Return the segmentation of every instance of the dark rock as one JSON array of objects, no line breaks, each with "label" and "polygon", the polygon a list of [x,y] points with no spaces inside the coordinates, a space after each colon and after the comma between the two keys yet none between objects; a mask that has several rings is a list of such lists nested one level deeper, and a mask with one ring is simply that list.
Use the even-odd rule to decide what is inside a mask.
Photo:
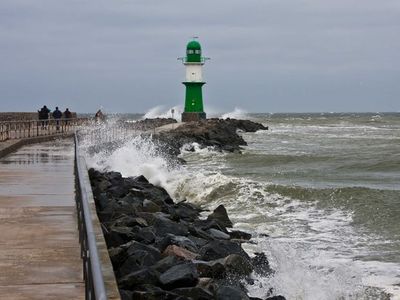
[{"label": "dark rock", "polygon": [[133,300],[133,293],[132,291],[124,290],[120,289],[119,291],[121,299],[122,300]]},{"label": "dark rock", "polygon": [[145,177],[142,175],[138,176],[133,178],[134,182],[139,183],[149,183],[149,182],[146,177]]},{"label": "dark rock", "polygon": [[179,223],[174,222],[164,217],[156,217],[154,223],[155,232],[157,236],[164,236],[170,233],[174,235],[177,235],[184,236],[188,235],[188,231],[187,227]]},{"label": "dark rock", "polygon": [[123,246],[126,248],[126,253],[129,257],[130,256],[136,253],[135,252],[139,251],[143,251],[147,252],[153,256],[156,261],[157,261],[161,259],[161,255],[160,251],[156,248],[150,245],[148,245],[135,241],[133,241]]},{"label": "dark rock", "polygon": [[213,287],[214,287],[213,283],[213,279],[212,278],[204,277],[199,277],[199,281],[196,287],[200,287],[210,291],[212,292],[214,291]]},{"label": "dark rock", "polygon": [[113,197],[118,198],[120,198],[128,194],[129,190],[127,187],[118,185],[114,185],[116,186],[111,186],[111,187],[107,189],[107,193]]},{"label": "dark rock", "polygon": [[151,267],[155,270],[160,273],[163,273],[172,267],[179,264],[183,263],[184,261],[175,256],[168,256],[160,260],[154,265]]},{"label": "dark rock", "polygon": [[195,206],[188,203],[180,203],[177,205],[175,205],[175,214],[180,217],[179,218],[190,221],[194,221],[199,215],[201,210],[200,209],[195,207]]},{"label": "dark rock", "polygon": [[154,223],[156,219],[158,216],[157,212],[156,214],[145,212],[137,212],[136,215],[141,218],[145,220],[146,221],[148,225],[154,225]]},{"label": "dark rock", "polygon": [[280,295],[276,296],[274,296],[266,298],[266,300],[286,300],[286,298]]},{"label": "dark rock", "polygon": [[118,185],[123,181],[121,173],[112,171],[111,172],[107,172],[104,174],[106,178],[110,181],[112,185]]},{"label": "dark rock", "polygon": [[205,231],[212,228],[215,229],[219,230],[223,232],[228,233],[227,229],[226,228],[222,223],[217,221],[217,220],[212,219],[202,220],[197,220],[199,219],[195,220],[193,224],[198,228],[204,231]]},{"label": "dark rock", "polygon": [[152,201],[145,199],[143,202],[143,211],[146,212],[154,213],[155,212],[159,212],[161,211],[161,207],[160,206],[156,204]]},{"label": "dark rock", "polygon": [[205,289],[198,287],[191,287],[187,288],[180,288],[172,290],[173,293],[187,297],[194,300],[208,300],[213,298],[213,294],[208,291]]},{"label": "dark rock", "polygon": [[184,248],[192,252],[198,252],[199,249],[193,241],[187,237],[183,236],[177,236],[172,234],[168,234],[160,240],[158,240],[155,244],[156,247],[161,251],[165,250],[166,247],[170,245],[176,245],[180,247]]},{"label": "dark rock", "polygon": [[150,253],[146,251],[142,250],[137,250],[130,255],[128,257],[122,265],[118,270],[118,272],[119,276],[123,276],[136,271],[146,266],[150,266],[154,265],[157,261],[157,259]]},{"label": "dark rock", "polygon": [[224,206],[223,205],[219,205],[213,212],[213,213],[209,215],[207,219],[209,220],[213,220],[218,221],[216,222],[224,227],[232,227],[233,225],[230,219]]},{"label": "dark rock", "polygon": [[232,254],[227,256],[227,257],[223,259],[223,264],[227,272],[232,273],[234,273],[240,275],[248,275],[253,271],[253,267],[250,262],[251,261],[247,259],[240,255],[234,254]]},{"label": "dark rock", "polygon": [[142,211],[143,203],[144,199],[144,195],[136,193],[131,190],[129,193],[124,196],[125,197],[120,198],[119,202],[130,204],[136,208],[136,210],[141,211]]},{"label": "dark rock", "polygon": [[230,286],[220,286],[216,291],[215,295],[215,299],[218,300],[249,300],[249,297],[240,289],[236,287]]},{"label": "dark rock", "polygon": [[135,287],[136,286],[144,284],[149,284],[156,285],[159,283],[158,276],[157,272],[148,267],[147,267],[131,273],[119,279],[118,281],[120,288],[125,289],[134,289]]},{"label": "dark rock", "polygon": [[199,249],[203,247],[203,246],[207,244],[209,239],[207,240],[203,238],[198,237],[190,235],[187,237],[196,245],[197,249]]},{"label": "dark rock", "polygon": [[175,203],[173,201],[165,189],[161,187],[153,185],[154,184],[149,183],[137,182],[131,187],[130,192],[131,194],[136,196],[139,197],[143,197],[147,199],[152,201],[161,207],[166,204],[171,204]]},{"label": "dark rock", "polygon": [[249,260],[251,259],[246,252],[242,248],[240,244],[231,241],[221,240],[216,240],[208,243],[200,249],[200,256],[202,260],[208,261],[226,257],[231,254],[237,254]]},{"label": "dark rock", "polygon": [[248,233],[242,231],[236,230],[232,231],[230,231],[229,234],[231,239],[237,239],[246,240],[250,240],[252,237],[252,235]]},{"label": "dark rock", "polygon": [[121,227],[132,227],[138,225],[144,227],[148,226],[148,223],[143,218],[124,215],[115,220],[113,223],[114,226]]},{"label": "dark rock", "polygon": [[174,245],[170,245],[164,250],[163,255],[164,256],[175,256],[182,259],[187,260],[192,260],[196,258],[197,258],[198,254],[190,251],[184,248]]},{"label": "dark rock", "polygon": [[198,275],[197,271],[195,267],[191,262],[186,264],[182,264],[172,267],[162,274],[161,274],[159,279],[162,285],[169,289],[173,289],[183,287],[191,287],[195,286],[198,282]]},{"label": "dark rock", "polygon": [[122,265],[126,258],[126,253],[124,249],[120,247],[115,247],[113,248],[108,248],[108,252],[112,263],[115,270],[119,268]]},{"label": "dark rock", "polygon": [[141,242],[145,244],[150,244],[154,242],[156,237],[155,235],[154,228],[151,226],[143,228],[138,226],[136,226],[132,228],[132,233],[134,240]]},{"label": "dark rock", "polygon": [[115,247],[126,243],[132,240],[133,236],[131,232],[133,230],[129,227],[121,227],[113,226],[115,227],[111,227],[109,231],[105,233],[105,239],[107,243],[108,247]]},{"label": "dark rock", "polygon": [[100,193],[95,198],[97,206],[100,210],[104,210],[109,204],[110,202],[108,197],[106,193],[104,192]]},{"label": "dark rock", "polygon": [[193,262],[197,269],[198,273],[200,277],[215,278],[222,278],[226,275],[226,270],[223,264],[223,260],[216,260],[214,261],[209,261],[211,262],[203,261],[193,261]]},{"label": "dark rock", "polygon": [[269,265],[268,259],[264,253],[255,253],[255,256],[251,258],[251,264],[253,265],[254,269],[254,271],[260,275],[265,276],[269,275],[272,271]]},{"label": "dark rock", "polygon": [[219,230],[212,228],[211,228],[207,231],[213,238],[218,239],[229,240],[231,236]]},{"label": "dark rock", "polygon": [[231,254],[226,257],[225,258],[211,261],[193,261],[194,265],[195,264],[199,274],[199,276],[203,277],[218,278],[222,278],[229,273],[243,276],[248,275],[252,272],[253,268],[249,260],[239,255],[235,254]]},{"label": "dark rock", "polygon": [[196,227],[199,224],[195,222],[194,227],[193,225],[189,225],[188,228],[189,231],[193,236],[204,239],[205,240],[212,240],[212,238],[207,232],[200,228]]}]

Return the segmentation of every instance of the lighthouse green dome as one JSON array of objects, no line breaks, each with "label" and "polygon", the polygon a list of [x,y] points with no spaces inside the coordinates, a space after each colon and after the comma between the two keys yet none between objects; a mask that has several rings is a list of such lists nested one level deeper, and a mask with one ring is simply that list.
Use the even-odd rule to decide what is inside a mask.
[{"label": "lighthouse green dome", "polygon": [[199,42],[195,40],[190,41],[187,45],[187,50],[191,49],[192,50],[201,50],[201,46]]},{"label": "lighthouse green dome", "polygon": [[201,62],[201,46],[199,42],[195,40],[191,40],[187,45],[186,49],[187,59],[186,57],[186,62],[191,62],[195,63],[197,62]]}]

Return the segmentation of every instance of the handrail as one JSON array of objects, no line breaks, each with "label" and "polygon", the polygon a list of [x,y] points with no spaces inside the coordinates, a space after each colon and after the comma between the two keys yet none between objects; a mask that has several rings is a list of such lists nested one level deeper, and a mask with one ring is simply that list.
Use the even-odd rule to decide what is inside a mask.
[{"label": "handrail", "polygon": [[0,121],[0,142],[13,139],[27,138],[41,136],[69,133],[73,132],[77,127],[89,121],[89,119],[85,118],[62,118],[58,119],[50,118],[51,119],[20,120]]},{"label": "handrail", "polygon": [[85,172],[87,173],[86,163],[84,158],[79,151],[77,132],[75,131],[74,139],[75,145],[75,159],[76,181],[77,189],[78,193],[77,198],[78,223],[79,231],[79,235],[81,246],[81,254],[83,261],[83,268],[85,283],[85,289],[86,299],[106,300],[107,296],[97,247],[95,233],[93,227],[89,202],[89,194],[93,192],[89,183],[84,181]]}]

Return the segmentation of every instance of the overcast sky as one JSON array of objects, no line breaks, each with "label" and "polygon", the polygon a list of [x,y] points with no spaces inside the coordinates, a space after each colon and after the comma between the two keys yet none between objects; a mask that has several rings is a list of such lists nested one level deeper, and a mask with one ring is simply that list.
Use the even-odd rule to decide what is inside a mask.
[{"label": "overcast sky", "polygon": [[227,112],[239,107],[249,112],[400,111],[400,0],[241,0],[198,1],[70,0],[0,0],[0,111],[34,111],[46,103],[52,110],[56,105],[80,112],[94,112],[100,107],[109,112],[145,112],[156,105],[163,105],[167,108],[184,103],[184,67],[176,58],[184,55],[186,44],[193,35],[199,36],[204,55],[212,59],[205,64],[203,71],[206,84],[203,89],[206,110]]}]

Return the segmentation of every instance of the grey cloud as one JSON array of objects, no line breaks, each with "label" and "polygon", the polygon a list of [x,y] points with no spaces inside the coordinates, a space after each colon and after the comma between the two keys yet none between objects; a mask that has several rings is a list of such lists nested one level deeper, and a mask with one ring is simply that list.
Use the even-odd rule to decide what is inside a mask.
[{"label": "grey cloud", "polygon": [[185,45],[191,35],[199,35],[205,54],[213,59],[205,65],[205,104],[227,111],[237,106],[250,111],[315,111],[400,110],[399,104],[400,87],[396,81],[400,74],[400,38],[400,6],[398,1],[314,0],[294,0],[204,1],[200,3],[193,1],[55,1],[3,0],[0,4],[0,110],[33,110],[45,103],[54,106],[64,104],[80,111],[94,111],[101,105],[112,111],[142,112],[158,104],[169,106],[183,104],[184,88],[181,83],[185,69],[175,58],[184,55]]}]

